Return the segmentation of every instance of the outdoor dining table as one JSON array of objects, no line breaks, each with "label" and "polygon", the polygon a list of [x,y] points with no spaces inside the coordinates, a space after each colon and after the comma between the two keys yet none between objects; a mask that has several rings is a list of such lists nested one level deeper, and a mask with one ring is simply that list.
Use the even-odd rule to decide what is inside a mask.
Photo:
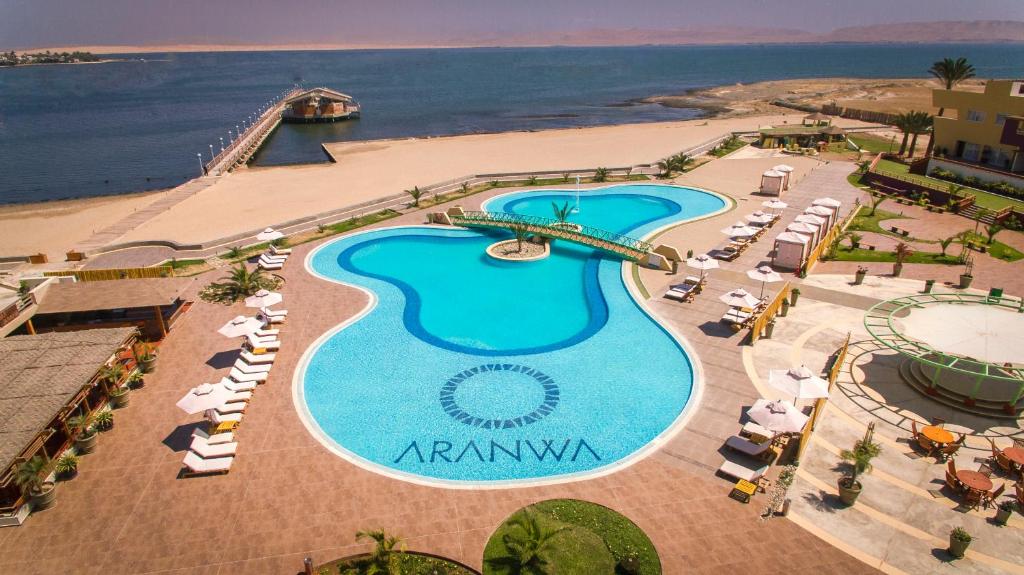
[{"label": "outdoor dining table", "polygon": [[1003,454],[1011,461],[1019,466],[1024,466],[1024,448],[1015,447],[1011,447],[1003,450]]},{"label": "outdoor dining table", "polygon": [[968,470],[959,470],[955,473],[957,478],[962,484],[971,489],[984,492],[990,491],[993,486],[991,479],[978,471]]},{"label": "outdoor dining table", "polygon": [[940,426],[926,426],[921,429],[920,434],[925,436],[928,439],[934,443],[944,445],[951,443],[955,440],[954,434]]}]

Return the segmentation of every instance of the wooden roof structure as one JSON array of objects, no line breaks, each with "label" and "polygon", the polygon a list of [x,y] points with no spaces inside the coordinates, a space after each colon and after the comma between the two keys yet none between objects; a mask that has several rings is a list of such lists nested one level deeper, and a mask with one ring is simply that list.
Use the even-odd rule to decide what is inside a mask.
[{"label": "wooden roof structure", "polygon": [[318,87],[303,91],[285,100],[284,104],[288,105],[298,101],[308,99],[312,97],[323,98],[330,100],[349,102],[353,102],[354,98],[346,94],[324,87]]},{"label": "wooden roof structure", "polygon": [[39,305],[37,314],[51,314],[135,308],[149,308],[172,305],[195,283],[195,278],[142,278],[140,279],[60,283],[50,286]]}]

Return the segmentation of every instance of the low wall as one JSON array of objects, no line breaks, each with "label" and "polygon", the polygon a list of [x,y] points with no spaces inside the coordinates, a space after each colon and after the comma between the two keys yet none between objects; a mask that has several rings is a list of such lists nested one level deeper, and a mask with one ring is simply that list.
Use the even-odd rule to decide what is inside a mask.
[{"label": "low wall", "polygon": [[994,170],[937,157],[931,157],[928,166],[928,173],[937,168],[944,170],[953,172],[963,177],[973,177],[985,182],[1000,183],[1005,183],[1020,188],[1024,189],[1024,175],[1018,176]]}]

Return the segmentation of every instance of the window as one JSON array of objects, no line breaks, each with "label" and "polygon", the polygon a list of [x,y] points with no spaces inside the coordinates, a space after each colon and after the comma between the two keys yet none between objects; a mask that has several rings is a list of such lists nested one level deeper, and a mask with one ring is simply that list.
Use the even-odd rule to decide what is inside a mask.
[{"label": "window", "polygon": [[1006,118],[1008,114],[1002,113],[997,113],[995,119],[995,124],[1000,126],[1004,125]]},{"label": "window", "polygon": [[989,165],[1003,169],[1008,169],[1010,165],[1010,155],[1004,150],[996,148],[992,150],[991,154],[988,159]]},{"label": "window", "polygon": [[973,161],[977,161],[980,156],[980,146],[975,143],[966,143],[964,149],[962,156],[964,160]]},{"label": "window", "polygon": [[967,120],[971,122],[980,122],[984,121],[985,115],[984,111],[972,110],[968,110]]}]

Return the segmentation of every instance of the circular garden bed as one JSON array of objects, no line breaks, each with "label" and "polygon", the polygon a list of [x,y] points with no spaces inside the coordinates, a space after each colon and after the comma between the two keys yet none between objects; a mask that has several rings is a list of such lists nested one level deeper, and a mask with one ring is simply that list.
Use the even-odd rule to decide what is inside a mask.
[{"label": "circular garden bed", "polygon": [[662,573],[659,556],[647,535],[628,518],[604,506],[579,500],[559,499],[540,502],[521,509],[506,519],[491,537],[484,550],[483,575],[511,575],[517,573],[555,573],[562,575],[620,574],[627,575],[658,575]]},{"label": "circular garden bed", "polygon": [[[479,575],[477,572],[459,563],[431,555],[407,551],[405,552],[392,552],[391,557],[392,572],[383,572],[398,575]],[[367,561],[371,554],[362,554],[334,561],[318,567],[313,571],[318,575],[362,575],[370,571]]]}]

